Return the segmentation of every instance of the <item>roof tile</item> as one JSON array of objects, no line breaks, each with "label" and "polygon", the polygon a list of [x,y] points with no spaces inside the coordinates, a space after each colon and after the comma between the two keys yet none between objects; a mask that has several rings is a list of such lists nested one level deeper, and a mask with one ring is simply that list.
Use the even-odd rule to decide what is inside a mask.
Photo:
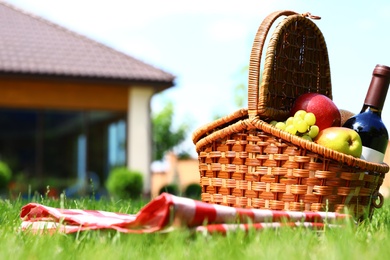
[{"label": "roof tile", "polygon": [[42,18],[26,12],[10,4],[0,1],[0,71],[4,72],[53,75],[82,77],[105,78],[135,81],[151,81],[163,83],[172,83],[174,79],[173,75],[162,70],[154,67],[123,53],[88,38]]}]

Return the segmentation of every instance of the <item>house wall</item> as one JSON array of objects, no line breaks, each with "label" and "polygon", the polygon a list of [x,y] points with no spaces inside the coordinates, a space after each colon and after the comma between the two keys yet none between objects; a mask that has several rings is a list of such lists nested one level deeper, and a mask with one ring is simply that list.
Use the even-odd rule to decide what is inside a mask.
[{"label": "house wall", "polygon": [[127,165],[129,169],[137,170],[144,174],[144,191],[146,194],[150,193],[150,178],[151,150],[152,148],[151,141],[150,102],[152,95],[163,89],[158,86],[132,86],[120,83],[113,83],[109,81],[100,82],[96,80],[92,81],[61,78],[62,79],[50,78],[41,78],[9,76],[0,76],[0,82],[2,95],[0,99],[0,107],[9,108],[74,110],[78,111],[99,110],[122,112],[127,112],[128,125],[127,130]]},{"label": "house wall", "polygon": [[[390,195],[390,173],[386,173],[384,181],[380,189],[380,193],[386,197],[389,197]],[[385,154],[384,162],[389,165],[390,165],[390,143],[389,141],[388,147]]]},{"label": "house wall", "polygon": [[2,97],[0,100],[0,107],[17,108],[33,108],[56,109],[93,110],[127,111],[128,105],[127,101],[128,95],[128,86],[118,86],[94,82],[81,82],[70,80],[57,80],[51,79],[49,80],[5,77],[0,79]]},{"label": "house wall", "polygon": [[179,160],[174,153],[169,153],[166,157],[166,168],[152,173],[151,178],[151,197],[153,198],[159,195],[160,189],[166,185],[176,183],[179,187],[182,193],[185,189],[189,184],[197,183],[198,184],[200,183],[200,179],[198,159],[191,159]]},{"label": "house wall", "polygon": [[150,171],[152,149],[151,138],[150,105],[150,100],[155,91],[151,88],[133,86],[129,89],[128,96],[128,123],[131,127],[127,131],[127,157],[127,167],[132,170],[140,171],[144,177],[144,193],[150,193],[150,189],[151,185],[150,181],[151,169]]}]

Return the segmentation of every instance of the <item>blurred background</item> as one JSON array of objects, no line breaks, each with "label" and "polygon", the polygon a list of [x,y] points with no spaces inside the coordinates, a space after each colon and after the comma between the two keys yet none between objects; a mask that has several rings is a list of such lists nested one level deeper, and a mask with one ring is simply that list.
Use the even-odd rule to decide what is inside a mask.
[{"label": "blurred background", "polygon": [[[289,1],[285,0],[275,1],[207,1],[201,0],[194,2],[171,0],[162,1],[154,0],[137,1],[129,0],[85,0],[81,1],[71,0],[1,0],[4,2],[50,21],[148,64],[174,76],[173,84],[152,95],[150,101],[150,111],[156,121],[159,115],[170,104],[172,119],[170,128],[172,133],[180,132],[184,129],[179,142],[173,147],[167,147],[178,156],[196,160],[196,151],[191,139],[192,132],[199,127],[218,118],[246,106],[246,95],[247,67],[253,39],[260,24],[267,14],[277,10],[289,9],[300,13],[309,12],[323,19],[314,21],[322,32],[327,43],[330,60],[333,92],[333,99],[338,107],[357,113],[361,109],[370,80],[372,71],[376,64],[390,65],[388,18],[390,14],[390,2],[383,0],[373,2],[361,1],[313,1],[305,0]],[[125,138],[124,114],[104,114],[90,115],[96,118],[109,118],[124,119],[110,122],[111,144],[120,146],[120,142]],[[106,178],[111,166],[118,164],[126,164],[126,150],[123,146],[106,155],[107,163],[98,167],[103,173],[94,173],[101,179]],[[152,171],[163,171],[169,168],[164,160],[164,155],[152,158]],[[390,126],[390,102],[386,102],[382,114],[385,124]],[[72,117],[81,118],[81,114],[65,114],[61,115],[64,121]],[[83,146],[83,140],[78,139],[77,144]],[[172,181],[174,177],[170,177],[166,184]],[[153,183],[148,177],[146,183]],[[146,184],[145,189],[150,190],[150,186]],[[76,168],[85,166],[78,164]],[[82,178],[89,174],[83,173]],[[5,44],[0,38],[0,44]]]}]

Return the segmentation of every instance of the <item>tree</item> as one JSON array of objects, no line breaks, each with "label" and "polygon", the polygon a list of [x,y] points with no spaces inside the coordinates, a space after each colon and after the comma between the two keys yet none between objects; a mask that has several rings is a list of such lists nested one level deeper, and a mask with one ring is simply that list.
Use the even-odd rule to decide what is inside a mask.
[{"label": "tree", "polygon": [[[234,102],[237,107],[240,108],[244,107],[245,104],[247,99],[247,81],[241,81],[235,86],[234,91],[234,98],[235,98]],[[240,75],[244,75],[246,76],[248,74],[249,66],[244,66],[240,71]],[[245,76],[245,80],[247,80],[246,78]]]},{"label": "tree", "polygon": [[162,160],[166,152],[171,150],[176,147],[184,141],[186,137],[189,127],[186,123],[181,123],[178,127],[174,129],[173,125],[174,107],[173,103],[169,100],[162,110],[152,115],[152,129],[153,151],[153,160]]}]

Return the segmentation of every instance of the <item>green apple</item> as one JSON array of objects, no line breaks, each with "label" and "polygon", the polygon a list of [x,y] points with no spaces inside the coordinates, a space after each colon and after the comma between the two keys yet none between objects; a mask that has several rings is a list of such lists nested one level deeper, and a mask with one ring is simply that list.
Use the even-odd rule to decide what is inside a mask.
[{"label": "green apple", "polygon": [[328,128],[321,130],[317,136],[314,141],[319,144],[326,147],[337,151],[343,153],[356,157],[360,157],[362,152],[362,141],[358,133],[351,129],[343,127],[328,127]]}]

